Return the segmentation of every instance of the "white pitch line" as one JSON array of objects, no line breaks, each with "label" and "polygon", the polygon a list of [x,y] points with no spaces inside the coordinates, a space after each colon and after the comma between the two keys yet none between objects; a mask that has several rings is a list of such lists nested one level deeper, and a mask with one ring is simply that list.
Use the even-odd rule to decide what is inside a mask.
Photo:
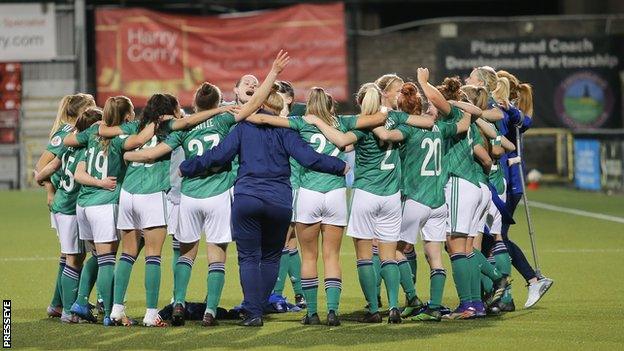
[{"label": "white pitch line", "polygon": [[548,210],[581,216],[598,219],[624,224],[624,218],[615,216],[592,212],[576,209],[564,207],[557,206],[535,201],[529,201],[530,207],[534,207]]}]

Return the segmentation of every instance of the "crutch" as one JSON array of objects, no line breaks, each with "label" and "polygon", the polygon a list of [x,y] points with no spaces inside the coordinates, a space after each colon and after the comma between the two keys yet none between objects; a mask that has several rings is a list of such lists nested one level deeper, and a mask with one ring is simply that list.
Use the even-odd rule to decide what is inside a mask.
[{"label": "crutch", "polygon": [[521,142],[522,135],[520,131],[520,128],[516,126],[516,145],[518,156],[520,160],[519,164],[520,170],[522,190],[523,190],[522,196],[527,222],[534,263],[536,275],[538,278],[541,277],[541,273],[539,264],[537,251],[535,239],[535,234],[530,212],[527,195],[523,165],[522,158],[522,140]]}]

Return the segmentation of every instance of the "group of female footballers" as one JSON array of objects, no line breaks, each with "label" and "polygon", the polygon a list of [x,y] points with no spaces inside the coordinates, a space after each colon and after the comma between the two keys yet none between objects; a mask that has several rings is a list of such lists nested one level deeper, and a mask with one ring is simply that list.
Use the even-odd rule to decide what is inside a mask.
[{"label": "group of female footballers", "polygon": [[[186,293],[202,232],[207,244],[208,272],[203,326],[216,326],[217,309],[224,284],[227,245],[232,241],[231,218],[232,188],[237,180],[237,159],[227,166],[209,167],[200,176],[180,177],[178,170],[181,162],[199,157],[218,145],[239,122],[293,129],[317,152],[345,160],[345,152],[355,151],[353,191],[349,194],[344,176],[318,172],[291,162],[291,181],[294,190],[292,223],[282,256],[296,256],[295,270],[283,258],[274,293],[281,295],[287,273],[292,276],[298,305],[307,308],[302,324],[321,324],[317,309],[319,241],[322,250],[328,326],[340,325],[339,306],[342,287],[340,257],[343,233],[353,238],[357,259],[357,272],[368,310],[360,322],[381,323],[380,285],[383,281],[387,294],[389,323],[399,323],[406,318],[421,321],[474,318],[514,309],[509,282],[512,262],[528,282],[529,296],[526,307],[534,305],[553,283],[550,279],[535,275],[519,248],[506,236],[514,209],[521,196],[521,161],[515,152],[516,128],[524,132],[532,123],[532,90],[508,72],[485,67],[475,68],[463,84],[457,77],[447,78],[437,87],[430,84],[428,69],[418,68],[416,82],[407,82],[393,73],[361,86],[356,96],[360,115],[336,115],[334,98],[322,88],[312,88],[303,109],[295,102],[291,83],[276,80],[289,61],[288,55],[280,51],[263,83],[247,74],[235,85],[236,102],[224,104],[219,88],[207,82],[198,87],[193,103],[194,113],[186,117],[175,96],[157,93],[149,98],[140,116],[135,116],[132,100],[123,96],[110,97],[100,110],[90,94],[67,95],[61,102],[48,145],[36,166],[35,179],[47,189],[51,220],[60,241],[61,258],[53,298],[47,314],[67,323],[97,320],[88,301],[94,284],[103,308],[103,325],[131,325],[137,322],[126,316],[124,301],[133,266],[141,250],[145,251],[145,326],[167,326],[158,313],[162,250],[167,234],[173,235],[174,276],[172,325],[184,325]],[[424,304],[416,294],[416,256],[414,246],[420,238],[430,270],[430,296]],[[444,249],[449,255],[460,306],[451,311],[441,305],[446,276],[442,258]],[[399,305],[399,289],[406,294],[405,306]]]}]

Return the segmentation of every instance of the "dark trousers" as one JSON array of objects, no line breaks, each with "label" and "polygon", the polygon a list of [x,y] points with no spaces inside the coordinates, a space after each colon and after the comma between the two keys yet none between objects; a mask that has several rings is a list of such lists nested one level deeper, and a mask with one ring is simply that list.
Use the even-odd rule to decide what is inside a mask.
[{"label": "dark trousers", "polygon": [[280,258],[291,219],[292,209],[274,205],[253,196],[238,194],[233,198],[232,217],[233,239],[236,243],[238,257],[240,280],[244,296],[243,308],[247,311],[250,317],[257,317],[262,316],[263,308],[277,280]]},{"label": "dark trousers", "polygon": [[[503,223],[501,232],[503,240],[510,256],[513,266],[523,277],[527,281],[537,276],[520,247],[508,238],[508,232],[511,224]],[[522,198],[522,194],[508,194],[507,203],[506,202],[509,213],[513,215],[518,204]],[[494,244],[494,240],[492,236],[484,235],[483,239],[482,248],[483,252],[489,254],[490,249]]]}]

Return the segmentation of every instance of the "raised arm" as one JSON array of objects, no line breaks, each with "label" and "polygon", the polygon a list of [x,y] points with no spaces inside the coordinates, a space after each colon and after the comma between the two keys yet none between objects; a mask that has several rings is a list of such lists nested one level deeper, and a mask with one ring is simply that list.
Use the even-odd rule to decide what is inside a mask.
[{"label": "raised arm", "polygon": [[172,148],[164,142],[162,142],[155,146],[156,147],[142,149],[140,150],[129,152],[124,153],[124,160],[132,162],[153,163],[160,158],[172,152]]},{"label": "raised arm", "polygon": [[353,144],[357,142],[357,137],[354,133],[350,132],[343,133],[339,130],[328,125],[323,121],[319,118],[313,115],[308,115],[303,118],[309,123],[316,126],[325,136],[330,142],[340,149],[344,148],[348,145]]},{"label": "raised arm", "polygon": [[214,166],[221,166],[233,160],[240,148],[242,125],[238,125],[229,133],[223,141],[213,148],[204,152],[201,156],[197,156],[193,158],[183,161],[179,167],[181,176],[188,177],[192,177],[202,173]]},{"label": "raised arm", "polygon": [[445,115],[449,114],[451,110],[451,106],[445,99],[441,93],[432,85],[428,82],[429,76],[429,72],[427,68],[418,68],[417,73],[418,81],[422,88],[425,95],[429,101],[429,102],[433,103],[436,108]]},{"label": "raised arm", "polygon": [[348,165],[343,161],[338,158],[318,153],[302,140],[298,134],[291,130],[284,130],[283,134],[283,144],[288,154],[292,157],[302,166],[317,171],[337,175],[345,175],[348,171]]},{"label": "raised arm", "polygon": [[86,161],[80,161],[77,165],[74,174],[74,179],[79,183],[83,185],[102,188],[111,191],[115,190],[116,184],[116,177],[109,177],[102,179],[98,179],[89,175],[86,171]]},{"label": "raised arm", "polygon": [[142,146],[148,142],[153,138],[155,130],[155,123],[149,123],[137,134],[129,135],[124,142],[123,147],[124,150],[133,150],[137,148]]},{"label": "raised arm", "polygon": [[237,122],[243,120],[258,110],[270,94],[273,84],[278,76],[288,64],[290,59],[287,52],[280,50],[272,65],[271,69],[264,81],[256,90],[250,99],[242,106],[240,112],[234,116]]},{"label": "raised arm", "polygon": [[35,170],[35,180],[39,185],[44,186],[44,181],[48,180],[61,166],[62,164],[61,160],[57,157],[56,157],[39,171]]}]

